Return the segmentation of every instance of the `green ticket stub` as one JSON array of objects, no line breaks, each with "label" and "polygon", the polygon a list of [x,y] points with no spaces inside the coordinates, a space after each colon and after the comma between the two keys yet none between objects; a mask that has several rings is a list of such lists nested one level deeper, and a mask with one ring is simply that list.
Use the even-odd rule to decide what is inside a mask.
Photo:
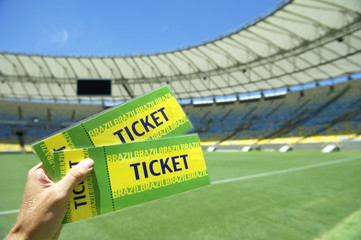
[{"label": "green ticket stub", "polygon": [[197,134],[183,136],[169,137],[151,141],[141,141],[130,143],[78,149],[54,152],[56,181],[61,180],[72,167],[85,158],[92,158],[95,163],[94,169],[87,179],[74,188],[69,201],[66,215],[63,224],[91,217],[169,196],[211,184],[210,183],[204,158]]},{"label": "green ticket stub", "polygon": [[138,140],[146,140],[157,139],[166,136],[182,135],[193,127],[175,98],[167,86],[165,86],[139,97],[121,105],[110,109],[83,121],[61,132],[40,141],[32,145],[33,150],[40,159],[52,179],[54,176],[54,165],[53,152],[80,147],[96,146],[100,146],[112,144],[132,142]]}]

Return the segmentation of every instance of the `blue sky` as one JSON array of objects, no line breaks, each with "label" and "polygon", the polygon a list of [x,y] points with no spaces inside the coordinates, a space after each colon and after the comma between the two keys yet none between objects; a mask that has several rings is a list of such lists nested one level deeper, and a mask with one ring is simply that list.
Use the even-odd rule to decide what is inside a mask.
[{"label": "blue sky", "polygon": [[87,0],[0,0],[0,51],[48,54],[82,55],[137,54],[169,51],[189,45],[199,44],[204,41],[213,39],[221,34],[225,34],[260,15],[275,9],[279,0],[255,0],[251,1],[233,0],[196,0],[168,1],[164,0],[154,1],[121,1],[109,0],[97,1]]}]

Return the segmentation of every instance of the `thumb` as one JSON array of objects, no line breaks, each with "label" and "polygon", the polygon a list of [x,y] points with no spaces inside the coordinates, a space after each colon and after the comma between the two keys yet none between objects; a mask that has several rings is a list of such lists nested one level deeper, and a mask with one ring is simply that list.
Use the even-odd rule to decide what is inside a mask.
[{"label": "thumb", "polygon": [[73,188],[81,182],[84,181],[91,172],[93,169],[94,165],[94,161],[88,158],[83,160],[73,167],[70,170],[64,177],[64,178],[57,183],[58,187],[61,189],[65,190],[66,192],[70,192]]}]

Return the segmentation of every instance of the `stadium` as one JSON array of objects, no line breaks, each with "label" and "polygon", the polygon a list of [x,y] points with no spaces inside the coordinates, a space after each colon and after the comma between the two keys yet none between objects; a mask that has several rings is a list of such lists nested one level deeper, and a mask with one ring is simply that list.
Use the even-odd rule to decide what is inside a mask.
[{"label": "stadium", "polygon": [[[198,133],[212,184],[202,189],[66,225],[59,239],[112,239],[120,237],[129,239],[361,239],[361,10],[361,2],[357,0],[292,0],[280,2],[275,11],[255,19],[226,35],[219,36],[214,40],[168,52],[134,55],[90,56],[63,56],[4,52],[0,53],[0,159],[2,165],[0,172],[2,195],[0,199],[0,235],[4,237],[16,221],[26,180],[27,171],[39,161],[31,151],[31,144],[81,120],[158,88],[167,84],[194,126],[190,133]],[[98,95],[79,94],[79,80],[110,81],[111,93]]]}]

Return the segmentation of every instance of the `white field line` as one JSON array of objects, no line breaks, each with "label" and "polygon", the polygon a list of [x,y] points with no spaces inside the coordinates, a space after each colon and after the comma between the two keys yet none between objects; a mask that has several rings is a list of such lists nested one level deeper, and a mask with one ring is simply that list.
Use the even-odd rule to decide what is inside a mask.
[{"label": "white field line", "polygon": [[0,215],[6,215],[10,214],[19,213],[20,211],[20,209],[15,209],[17,210],[12,210],[4,211],[0,212]]},{"label": "white field line", "polygon": [[[328,165],[336,164],[354,160],[359,159],[361,159],[361,157],[357,155],[357,157],[346,158],[344,159],[340,159],[332,161],[315,164],[299,167],[287,169],[276,171],[263,173],[234,178],[226,179],[222,180],[214,181],[211,182],[212,185],[237,181],[244,180],[261,177],[279,174],[287,173],[297,171],[314,168],[323,166]],[[15,209],[17,210],[12,210],[4,211],[0,212],[0,216],[5,215],[17,213],[21,210],[19,209]]]},{"label": "white field line", "polygon": [[308,169],[320,167],[322,166],[336,164],[354,160],[359,159],[361,159],[361,156],[356,156],[358,157],[353,157],[331,161],[315,164],[308,165],[300,167],[293,168],[275,171],[258,174],[251,175],[240,177],[233,178],[215,181],[212,181],[211,184],[218,184],[231,182],[235,181],[244,180],[261,177],[273,175],[286,173],[298,171]]}]

